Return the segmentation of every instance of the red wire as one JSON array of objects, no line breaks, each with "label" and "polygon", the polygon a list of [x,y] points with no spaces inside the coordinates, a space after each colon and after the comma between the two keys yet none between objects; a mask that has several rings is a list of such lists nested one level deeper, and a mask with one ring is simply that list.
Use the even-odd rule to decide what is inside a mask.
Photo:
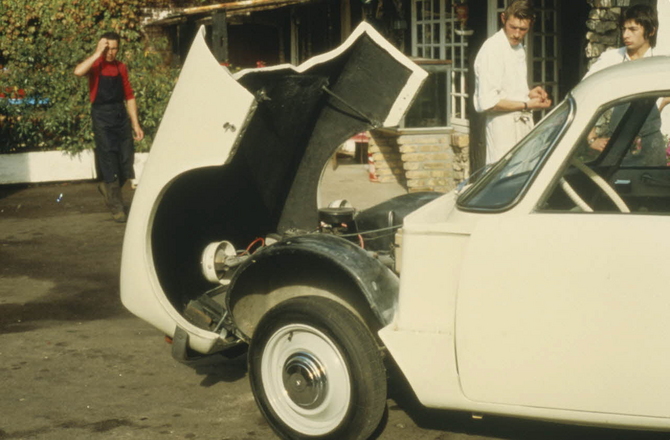
[{"label": "red wire", "polygon": [[246,249],[244,253],[241,254],[243,255],[250,252],[250,250],[255,244],[259,242],[261,243],[261,247],[265,246],[264,238],[260,237],[252,241]]}]

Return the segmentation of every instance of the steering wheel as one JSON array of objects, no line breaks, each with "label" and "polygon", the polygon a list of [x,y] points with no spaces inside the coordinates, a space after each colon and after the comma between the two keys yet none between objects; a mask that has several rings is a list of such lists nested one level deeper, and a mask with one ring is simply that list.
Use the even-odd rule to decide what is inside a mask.
[{"label": "steering wheel", "polygon": [[[606,194],[619,210],[621,213],[630,213],[630,210],[624,201],[612,187],[598,174],[578,160],[574,158],[569,162],[582,172]],[[560,184],[561,186],[571,200],[579,207],[586,212],[595,212],[572,187],[564,178],[560,178]]]}]

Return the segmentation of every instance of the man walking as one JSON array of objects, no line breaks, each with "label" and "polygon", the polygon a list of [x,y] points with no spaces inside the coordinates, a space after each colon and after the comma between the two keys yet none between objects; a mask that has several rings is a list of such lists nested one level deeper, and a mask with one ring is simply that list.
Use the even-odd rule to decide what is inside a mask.
[{"label": "man walking", "polygon": [[78,76],[88,75],[94,136],[96,147],[96,160],[102,179],[99,188],[115,222],[126,222],[126,215],[121,197],[121,189],[127,180],[134,178],[134,149],[133,138],[138,141],[145,137],[139,123],[136,101],[130,84],[126,65],[116,59],[119,50],[120,36],[112,31],[104,34],[98,43],[95,52],[76,67],[74,73]]},{"label": "man walking", "polygon": [[502,157],[522,138],[533,128],[533,121],[531,111],[549,108],[552,104],[545,90],[538,86],[532,90],[528,88],[526,54],[522,42],[532,25],[535,15],[529,0],[514,0],[501,15],[503,28],[484,43],[476,58],[474,67],[476,82],[474,98],[475,110],[486,114],[486,126],[487,164],[494,163]]}]

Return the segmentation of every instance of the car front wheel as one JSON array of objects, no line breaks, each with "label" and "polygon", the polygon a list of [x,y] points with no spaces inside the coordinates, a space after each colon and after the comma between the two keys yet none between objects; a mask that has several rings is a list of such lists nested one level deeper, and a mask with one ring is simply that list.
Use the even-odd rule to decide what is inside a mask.
[{"label": "car front wheel", "polygon": [[386,375],[378,347],[368,328],[350,311],[339,303],[322,297],[308,296],[288,300],[271,309],[260,321],[253,335],[249,355],[249,367],[252,390],[259,408],[275,431],[285,439],[315,439],[362,440],[368,438],[379,424],[386,406]]}]

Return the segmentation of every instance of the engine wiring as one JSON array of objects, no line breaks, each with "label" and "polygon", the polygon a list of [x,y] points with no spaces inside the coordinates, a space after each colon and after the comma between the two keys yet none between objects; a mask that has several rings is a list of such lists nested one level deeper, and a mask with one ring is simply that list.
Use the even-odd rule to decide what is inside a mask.
[{"label": "engine wiring", "polygon": [[[388,231],[393,231],[398,229],[402,227],[402,225],[394,225],[396,226],[392,226],[373,230],[362,231],[354,233],[346,234],[339,234],[340,237],[353,237],[361,235],[362,236],[373,233]],[[372,238],[368,238],[371,239],[376,239],[381,237],[374,237]],[[386,234],[388,235],[384,235],[384,236],[391,235],[393,234]]]},{"label": "engine wiring", "polygon": [[[251,255],[257,251],[265,246],[265,239],[261,237],[258,237],[249,244],[245,250],[238,254],[241,256],[248,254]],[[260,247],[259,245],[252,253],[251,250],[255,244],[260,243]]]},{"label": "engine wiring", "polygon": [[[350,237],[357,237],[361,248],[365,249],[365,241],[373,241],[393,235],[395,232],[392,233],[379,235],[375,237],[364,237],[365,235],[388,231],[394,231],[402,227],[402,225],[400,225],[359,232],[346,234],[337,234],[337,236],[345,238]],[[251,255],[266,246],[265,239],[262,237],[258,237],[249,244],[246,249],[237,251],[237,256]],[[260,243],[255,249],[253,249],[255,245],[259,244]],[[319,232],[316,229],[314,233]]]}]

